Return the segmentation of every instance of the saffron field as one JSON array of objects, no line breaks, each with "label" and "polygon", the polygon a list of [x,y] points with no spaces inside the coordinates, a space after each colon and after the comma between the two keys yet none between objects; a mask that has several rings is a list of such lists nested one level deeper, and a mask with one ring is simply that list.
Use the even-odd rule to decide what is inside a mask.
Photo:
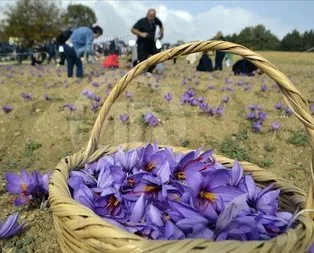
[{"label": "saffron field", "polygon": [[[195,67],[187,64],[182,57],[175,66],[171,61],[165,63],[165,73],[154,80],[141,76],[132,81],[111,109],[104,126],[101,143],[116,145],[127,142],[155,142],[168,145],[195,148],[202,147],[231,158],[252,162],[285,178],[305,190],[308,188],[309,166],[311,152],[303,126],[287,107],[275,83],[264,74],[256,77],[233,76],[231,68],[225,68],[222,72],[204,73],[194,72]],[[0,115],[0,221],[17,210],[20,214],[20,220],[28,222],[23,233],[0,243],[3,252],[59,252],[51,214],[48,208],[38,209],[27,206],[17,207],[12,205],[12,197],[5,190],[4,174],[8,171],[18,172],[22,167],[28,171],[37,170],[44,172],[51,172],[60,159],[85,147],[98,112],[99,108],[116,82],[128,71],[125,60],[121,58],[122,68],[115,70],[103,70],[99,63],[86,66],[84,80],[66,79],[66,67],[57,68],[51,64],[34,67],[27,65],[0,65],[0,104],[2,108]],[[312,53],[261,52],[261,55],[268,59],[290,78],[306,99],[314,102],[314,58]]]}]

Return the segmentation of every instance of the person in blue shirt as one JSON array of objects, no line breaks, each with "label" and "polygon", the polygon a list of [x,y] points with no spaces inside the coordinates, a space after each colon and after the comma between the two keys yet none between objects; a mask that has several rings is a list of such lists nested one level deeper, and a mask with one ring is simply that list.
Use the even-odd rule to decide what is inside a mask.
[{"label": "person in blue shirt", "polygon": [[77,70],[76,75],[79,79],[83,77],[83,65],[80,57],[85,57],[87,54],[92,52],[92,43],[94,39],[102,35],[103,31],[101,27],[95,26],[91,28],[85,27],[80,27],[74,30],[64,46],[64,52],[67,62],[67,71],[68,77],[73,77],[73,69],[76,64]]}]

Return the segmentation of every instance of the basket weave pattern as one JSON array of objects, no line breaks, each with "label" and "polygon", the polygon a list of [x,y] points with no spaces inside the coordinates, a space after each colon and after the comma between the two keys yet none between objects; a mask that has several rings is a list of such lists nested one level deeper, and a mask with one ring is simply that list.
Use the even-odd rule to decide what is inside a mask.
[{"label": "basket weave pattern", "polygon": [[[117,83],[104,103],[96,120],[86,149],[61,160],[52,174],[49,187],[49,200],[53,214],[54,225],[58,235],[58,241],[63,252],[88,253],[110,252],[117,253],[166,253],[178,252],[183,253],[187,252],[196,253],[225,253],[230,252],[234,253],[259,252],[265,253],[276,252],[290,253],[307,252],[314,239],[314,222],[309,214],[303,214],[299,216],[296,227],[277,237],[266,241],[250,241],[246,242],[232,241],[225,241],[215,242],[203,239],[193,239],[166,241],[158,241],[148,240],[122,230],[103,220],[91,210],[72,199],[67,183],[70,171],[82,167],[89,162],[95,161],[104,155],[116,152],[118,147],[109,145],[98,148],[102,126],[112,105],[127,86],[136,76],[142,73],[150,66],[176,57],[198,52],[212,50],[218,50],[242,56],[249,60],[275,81],[278,85],[286,101],[294,113],[306,128],[312,149],[314,151],[314,120],[309,112],[307,102],[290,80],[266,59],[244,47],[233,43],[218,41],[206,41],[190,43],[170,49],[153,56],[141,63],[131,70]],[[312,206],[313,195],[311,186],[307,200],[305,192],[287,181],[253,164],[246,162],[240,162],[246,173],[251,173],[255,181],[260,185],[264,185],[272,183],[281,191],[280,202],[282,208],[292,212]],[[216,160],[230,169],[234,160],[216,154]],[[129,143],[120,145],[125,150],[142,146],[145,143]],[[191,149],[173,147],[174,151],[186,153]]]}]

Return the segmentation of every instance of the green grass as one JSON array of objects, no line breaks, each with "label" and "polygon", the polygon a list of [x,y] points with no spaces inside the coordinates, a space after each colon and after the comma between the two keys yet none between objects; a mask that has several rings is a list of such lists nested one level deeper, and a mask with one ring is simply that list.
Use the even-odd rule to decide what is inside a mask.
[{"label": "green grass", "polygon": [[308,138],[305,132],[303,131],[294,131],[288,140],[289,143],[297,146],[306,146],[308,143]]},{"label": "green grass", "polygon": [[273,161],[269,159],[264,159],[262,160],[257,163],[259,167],[264,168],[269,168],[273,163]]},{"label": "green grass", "polygon": [[183,147],[185,147],[189,146],[190,142],[191,141],[185,138],[181,138],[180,141],[180,145]]},{"label": "green grass", "polygon": [[24,153],[25,156],[31,156],[34,152],[35,150],[39,149],[42,145],[40,143],[36,143],[31,141],[28,141],[25,146]]},{"label": "green grass", "polygon": [[250,156],[248,151],[239,141],[230,139],[231,138],[225,138],[219,145],[219,151],[223,154],[230,158],[239,160],[240,161],[244,161],[242,160],[248,161],[250,160]]}]

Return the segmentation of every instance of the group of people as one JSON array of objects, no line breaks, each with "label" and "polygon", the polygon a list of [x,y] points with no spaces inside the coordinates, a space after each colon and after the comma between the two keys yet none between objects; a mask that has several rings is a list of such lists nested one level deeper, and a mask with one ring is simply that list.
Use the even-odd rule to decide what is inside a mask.
[{"label": "group of people", "polygon": [[[61,33],[57,38],[61,59],[65,58],[67,62],[67,71],[68,77],[73,77],[73,70],[76,65],[76,77],[81,78],[83,77],[83,64],[81,58],[92,53],[97,55],[97,51],[93,52],[92,44],[94,39],[97,38],[103,34],[102,28],[98,26],[90,27],[79,27],[73,30],[68,30]],[[132,33],[137,36],[136,47],[133,47],[132,55],[136,55],[137,59],[132,62],[133,66],[145,60],[149,57],[161,51],[161,49],[156,47],[156,40],[162,40],[164,33],[164,26],[160,19],[156,17],[156,9],[149,9],[147,12],[146,17],[142,18],[135,23],[131,29]],[[208,72],[223,69],[223,61],[226,55],[221,51],[215,51],[215,64],[214,68],[208,52],[203,52],[203,53],[196,68],[199,71],[203,71]],[[118,49],[117,45],[118,41],[116,40],[111,42],[109,50],[109,56],[107,56],[103,63],[103,67],[118,67]],[[146,75],[151,76],[156,66],[152,66],[147,69]],[[214,39],[217,40],[225,40],[222,33],[218,32]],[[156,38],[156,30],[159,26],[159,33]],[[174,63],[177,61],[174,58]],[[161,66],[158,66],[159,71]]]}]

